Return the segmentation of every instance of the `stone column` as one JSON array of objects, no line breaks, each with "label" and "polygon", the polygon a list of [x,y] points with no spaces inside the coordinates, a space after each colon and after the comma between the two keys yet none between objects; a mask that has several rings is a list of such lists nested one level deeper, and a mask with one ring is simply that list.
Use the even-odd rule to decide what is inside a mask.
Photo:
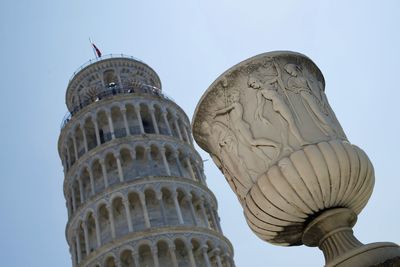
[{"label": "stone column", "polygon": [[145,150],[144,153],[144,157],[147,162],[150,162],[152,160],[151,155],[151,150],[150,146],[146,146],[144,150]]},{"label": "stone column", "polygon": [[84,220],[83,224],[82,222],[84,233],[85,247],[86,251],[86,255],[89,255],[90,253],[89,239],[88,232],[87,224]]},{"label": "stone column", "polygon": [[156,246],[155,246],[151,248],[151,252],[154,263],[154,267],[160,267],[159,265],[158,254],[158,250]]},{"label": "stone column", "polygon": [[72,208],[71,198],[68,198],[66,204],[67,209],[68,213],[68,217],[69,217],[71,216],[73,211]]},{"label": "stone column", "polygon": [[95,187],[93,173],[90,166],[87,166],[87,168],[89,175],[90,181],[91,191],[92,195],[95,195]]},{"label": "stone column", "polygon": [[167,218],[164,204],[162,194],[162,192],[157,192],[156,195],[156,197],[159,203],[160,207],[160,209],[164,225],[167,225],[168,221],[167,223]]},{"label": "stone column", "polygon": [[182,126],[184,134],[188,144],[192,144],[191,142],[191,138],[190,140],[188,133],[186,129],[186,127],[184,124],[183,127]]},{"label": "stone column", "polygon": [[66,146],[67,154],[67,160],[68,170],[71,166],[71,158],[70,151],[68,145]]},{"label": "stone column", "polygon": [[76,241],[77,253],[77,258],[78,264],[80,263],[82,259],[81,250],[80,242],[79,233],[77,232],[75,237]]},{"label": "stone column", "polygon": [[75,212],[77,207],[76,204],[76,199],[74,187],[72,185],[71,192],[72,202],[73,212]]},{"label": "stone column", "polygon": [[83,136],[83,139],[85,151],[86,154],[88,151],[88,146],[86,132],[84,125],[85,124],[81,125],[82,132]]},{"label": "stone column", "polygon": [[178,152],[174,151],[173,154],[174,158],[175,158],[179,174],[183,177],[182,167],[181,163],[179,159],[179,155]]},{"label": "stone column", "polygon": [[216,261],[217,267],[223,267],[222,264],[220,256],[220,249],[216,248],[214,252]]},{"label": "stone column", "polygon": [[204,169],[202,165],[199,166],[201,166],[200,171],[202,179],[203,184],[206,185],[206,180],[207,178],[204,173]]},{"label": "stone column", "polygon": [[156,118],[155,117],[155,112],[154,114],[155,110],[154,107],[150,106],[149,109],[149,110],[151,117],[154,129],[156,134],[157,134],[161,133],[159,131],[159,129]]},{"label": "stone column", "polygon": [[187,202],[189,206],[192,218],[193,221],[196,226],[198,225],[198,221],[196,215],[192,201],[192,195],[189,195],[185,197],[185,199]]},{"label": "stone column", "polygon": [[[134,167],[136,163],[136,151],[134,146],[132,150],[133,151],[130,151],[132,159],[132,163]],[[134,168],[133,170],[135,177],[138,176],[139,172],[137,168]]]},{"label": "stone column", "polygon": [[122,201],[125,208],[126,218],[127,216],[127,221],[129,232],[132,232],[133,230],[132,219],[130,209],[129,205],[130,206],[129,200],[125,198],[123,198]]},{"label": "stone column", "polygon": [[146,163],[145,162],[146,166],[145,166],[150,172],[152,171],[152,167],[151,165],[152,161],[151,154],[151,148],[147,146],[146,148],[145,146],[144,156]]},{"label": "stone column", "polygon": [[194,145],[192,144],[194,144],[193,139],[190,128],[190,123],[189,125],[186,129],[186,131],[187,131],[190,142],[190,144]]},{"label": "stone column", "polygon": [[143,125],[143,123],[140,111],[140,105],[135,105],[134,108],[135,106],[135,110],[136,116],[138,120],[139,125],[141,134],[144,134],[145,133]]},{"label": "stone column", "polygon": [[84,202],[84,195],[82,181],[80,177],[78,179],[77,177],[79,187],[80,195],[80,203],[83,204]]},{"label": "stone column", "polygon": [[212,212],[213,210],[214,217],[216,221],[217,225],[216,226],[221,234],[223,233],[220,221],[220,217],[219,217],[217,212],[215,208],[215,211],[213,208]]},{"label": "stone column", "polygon": [[178,199],[178,194],[175,190],[172,194],[174,204],[177,214],[178,220],[180,224],[184,224],[183,218],[182,215],[181,210]]},{"label": "stone column", "polygon": [[126,108],[122,108],[121,111],[123,118],[124,124],[126,131],[126,135],[128,135],[126,136],[131,135],[128,122],[126,112]]},{"label": "stone column", "polygon": [[209,211],[212,222],[215,229],[213,229],[217,231],[219,230],[218,227],[214,212],[214,211],[210,205],[207,205],[207,208]]},{"label": "stone column", "polygon": [[188,254],[190,263],[190,267],[196,267],[196,264],[193,252],[193,246],[190,244],[188,244],[187,251],[188,249]]},{"label": "stone column", "polygon": [[76,241],[72,241],[71,244],[70,248],[70,252],[71,254],[73,267],[76,267],[78,263],[77,260],[77,255],[75,246],[72,244]]},{"label": "stone column", "polygon": [[211,228],[210,225],[206,211],[204,205],[204,200],[200,200],[199,205],[200,205],[200,209],[204,219],[206,227],[209,228]]},{"label": "stone column", "polygon": [[199,168],[196,166],[199,164],[197,161],[193,163],[195,164],[193,165],[192,165],[194,172],[195,176],[197,177],[198,181],[202,183],[202,178],[200,174]]},{"label": "stone column", "polygon": [[134,267],[140,267],[139,262],[139,256],[137,252],[135,250],[133,253],[132,251],[132,256],[134,263]]},{"label": "stone column", "polygon": [[162,112],[162,116],[165,124],[167,128],[168,133],[171,137],[172,135],[172,131],[170,125],[168,121],[167,115],[167,111],[163,110]]},{"label": "stone column", "polygon": [[120,155],[119,153],[115,153],[114,156],[116,159],[118,171],[119,179],[121,183],[124,181],[124,176],[123,174],[121,162]]},{"label": "stone column", "polygon": [[72,134],[73,147],[74,149],[75,161],[79,160],[78,159],[78,153],[76,141],[75,134]]},{"label": "stone column", "polygon": [[104,182],[105,186],[106,189],[108,186],[108,177],[106,168],[105,164],[104,159],[100,159],[99,161],[101,165],[103,177]]},{"label": "stone column", "polygon": [[115,259],[115,261],[116,267],[121,267],[121,261],[118,255],[117,256]]},{"label": "stone column", "polygon": [[96,235],[97,247],[100,247],[102,245],[101,242],[101,234],[99,221],[98,216],[97,214],[94,214],[95,226]]},{"label": "stone column", "polygon": [[202,245],[201,250],[204,260],[206,267],[211,267],[211,265],[207,251],[208,251],[208,247],[207,246],[203,246]]},{"label": "stone column", "polygon": [[175,245],[169,245],[169,251],[171,258],[172,263],[172,267],[178,267],[178,263],[175,252],[176,248]]},{"label": "stone column", "polygon": [[97,145],[98,147],[101,143],[99,132],[98,124],[97,122],[97,118],[95,118],[93,119],[92,117],[92,121],[94,125],[96,138]]},{"label": "stone column", "polygon": [[178,119],[175,115],[173,118],[175,127],[177,131],[179,138],[179,139],[183,141],[182,135],[180,130],[178,122]]},{"label": "stone column", "polygon": [[148,228],[150,228],[151,227],[148,213],[145,199],[145,196],[142,192],[141,194],[140,192],[139,197],[141,204],[141,206],[143,213],[145,223],[145,227]]},{"label": "stone column", "polygon": [[111,204],[107,204],[106,206],[108,213],[110,221],[111,235],[114,240],[116,237],[115,224],[114,219],[113,208]]},{"label": "stone column", "polygon": [[110,132],[113,140],[114,139],[115,139],[114,127],[112,119],[111,111],[107,111],[106,113],[107,117],[110,130]]},{"label": "stone column", "polygon": [[161,155],[165,169],[168,176],[171,176],[171,172],[169,166],[169,164],[166,157],[166,150],[163,146],[160,151]]},{"label": "stone column", "polygon": [[196,181],[196,179],[195,175],[193,171],[192,165],[190,160],[189,157],[185,157],[185,160],[188,167],[188,169],[192,179],[195,181]]}]

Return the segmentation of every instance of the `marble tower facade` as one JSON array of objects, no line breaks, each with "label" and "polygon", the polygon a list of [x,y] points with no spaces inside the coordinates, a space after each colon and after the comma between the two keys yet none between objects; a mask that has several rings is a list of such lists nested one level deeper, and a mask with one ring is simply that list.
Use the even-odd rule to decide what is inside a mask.
[{"label": "marble tower facade", "polygon": [[161,80],[153,69],[139,60],[123,55],[110,55],[84,64],[71,78],[66,93],[66,102],[69,112],[63,121],[58,144],[58,149],[64,169],[64,194],[68,211],[68,222],[66,228],[66,238],[69,243],[73,267],[150,267],[179,266],[202,267],[233,267],[233,249],[228,239],[223,236],[217,211],[217,202],[214,195],[207,187],[201,158],[194,148],[189,119],[183,110],[161,91]]}]

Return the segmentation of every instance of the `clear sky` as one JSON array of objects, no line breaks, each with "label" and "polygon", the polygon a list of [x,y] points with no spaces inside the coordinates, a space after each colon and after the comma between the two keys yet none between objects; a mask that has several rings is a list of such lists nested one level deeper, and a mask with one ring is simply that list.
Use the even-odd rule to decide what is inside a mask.
[{"label": "clear sky", "polygon": [[[350,141],[364,149],[374,164],[376,175],[376,183],[373,195],[355,227],[355,234],[362,242],[387,241],[400,242],[399,222],[400,184],[398,169],[400,156],[399,119],[399,86],[396,81],[399,76],[400,50],[400,1],[336,1],[196,0],[140,1],[68,0],[0,0],[0,124],[0,168],[1,172],[0,199],[0,265],[11,267],[63,267],[72,266],[64,233],[67,216],[62,188],[63,172],[57,152],[57,142],[61,120],[66,112],[65,91],[70,76],[81,64],[94,57],[88,39],[92,38],[104,53],[125,53],[139,58],[154,68],[161,77],[163,88],[191,117],[198,101],[205,90],[223,71],[242,60],[263,52],[275,50],[292,50],[306,54],[320,67],[325,77],[328,98]],[[234,245],[237,267],[294,266],[323,266],[323,255],[315,248],[299,247],[285,248],[273,246],[258,239],[247,227],[239,204],[224,178],[211,161],[206,161],[205,167],[208,183],[219,201],[219,211],[224,232]],[[204,159],[210,158],[206,153],[200,152]]]}]

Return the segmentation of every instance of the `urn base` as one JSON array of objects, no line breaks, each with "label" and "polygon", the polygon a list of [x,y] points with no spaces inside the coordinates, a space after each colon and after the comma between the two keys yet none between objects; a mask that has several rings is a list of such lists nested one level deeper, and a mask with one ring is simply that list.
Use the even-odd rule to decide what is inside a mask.
[{"label": "urn base", "polygon": [[400,266],[400,248],[397,244],[389,242],[378,242],[365,245],[358,248],[350,251],[344,254],[330,263],[326,264],[326,267],[391,267]]},{"label": "urn base", "polygon": [[312,247],[318,246],[324,253],[326,263],[325,267],[373,267],[400,266],[400,260],[395,258],[400,257],[400,248],[397,244],[388,242],[378,242],[365,245],[360,242],[353,234],[352,228],[355,224],[357,219],[357,215],[349,209],[343,208],[337,208],[325,211],[311,221],[304,231],[302,240],[305,245]]}]

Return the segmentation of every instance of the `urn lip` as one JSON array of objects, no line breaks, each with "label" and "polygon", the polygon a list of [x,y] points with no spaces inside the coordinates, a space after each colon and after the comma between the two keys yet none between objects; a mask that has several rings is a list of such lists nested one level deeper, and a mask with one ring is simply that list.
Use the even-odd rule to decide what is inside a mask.
[{"label": "urn lip", "polygon": [[203,121],[202,117],[206,114],[200,110],[202,105],[210,94],[212,92],[216,90],[216,86],[235,71],[246,65],[250,65],[252,63],[263,59],[276,58],[294,58],[298,61],[306,61],[315,71],[317,78],[321,81],[323,86],[323,90],[325,90],[325,80],[323,75],[321,71],[318,67],[310,58],[305,55],[301,53],[287,50],[276,50],[278,51],[273,51],[262,53],[244,60],[236,64],[224,72],[220,75],[214,81],[203,94],[198,103],[193,114],[192,121],[192,130],[193,136],[199,146],[204,150],[210,154],[210,150],[205,143],[201,140],[199,132],[201,125],[200,125]]}]

